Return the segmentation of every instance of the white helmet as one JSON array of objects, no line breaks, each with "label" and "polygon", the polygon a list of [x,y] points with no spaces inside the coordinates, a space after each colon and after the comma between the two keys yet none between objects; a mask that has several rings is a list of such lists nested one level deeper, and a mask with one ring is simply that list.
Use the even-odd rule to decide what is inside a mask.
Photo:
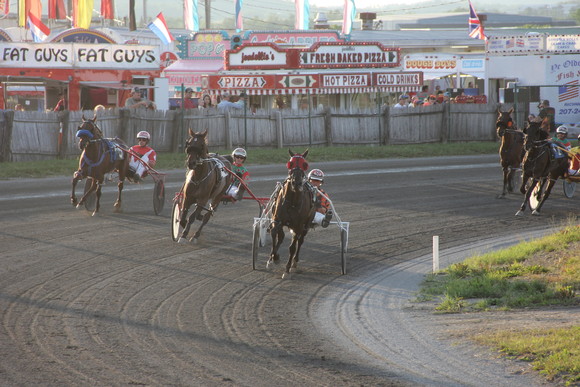
[{"label": "white helmet", "polygon": [[234,157],[235,159],[236,156],[241,157],[245,159],[246,159],[247,155],[246,151],[242,148],[236,148],[232,153],[232,157]]},{"label": "white helmet", "polygon": [[308,179],[311,180],[315,180],[323,182],[324,180],[324,173],[319,169],[313,169],[309,172],[308,177]]},{"label": "white helmet", "polygon": [[149,141],[151,137],[149,133],[146,131],[141,131],[137,134],[136,138],[139,139],[144,138],[142,139],[147,139]]},{"label": "white helmet", "polygon": [[568,128],[564,125],[562,125],[557,128],[556,133],[568,134]]}]

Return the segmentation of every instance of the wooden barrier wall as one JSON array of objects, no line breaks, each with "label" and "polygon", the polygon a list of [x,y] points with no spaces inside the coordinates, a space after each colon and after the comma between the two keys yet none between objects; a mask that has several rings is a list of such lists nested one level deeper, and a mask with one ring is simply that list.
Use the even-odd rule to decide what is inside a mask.
[{"label": "wooden barrier wall", "polygon": [[[119,137],[130,145],[135,143],[136,133],[146,129],[152,136],[151,145],[159,152],[179,152],[190,128],[195,131],[208,130],[210,148],[231,149],[237,146],[275,148],[298,146],[411,144],[420,143],[482,141],[496,141],[495,126],[499,104],[447,104],[422,107],[400,109],[385,107],[380,109],[354,110],[323,109],[294,111],[290,110],[259,110],[255,112],[234,110],[223,113],[216,109],[161,111],[118,109],[100,111],[96,121],[106,137]],[[80,155],[75,135],[83,117],[92,118],[94,113],[90,111],[38,112],[8,111],[0,113],[0,161],[21,161],[71,157]],[[507,104],[501,109],[510,109]]]}]

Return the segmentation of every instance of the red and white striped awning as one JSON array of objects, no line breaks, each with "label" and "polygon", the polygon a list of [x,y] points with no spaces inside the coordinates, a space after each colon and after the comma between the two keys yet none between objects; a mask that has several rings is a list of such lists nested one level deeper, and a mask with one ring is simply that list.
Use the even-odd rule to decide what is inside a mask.
[{"label": "red and white striped awning", "polygon": [[247,95],[297,95],[320,94],[356,94],[380,92],[383,93],[414,92],[419,92],[421,88],[418,86],[391,86],[389,87],[370,87],[348,88],[299,88],[287,89],[254,89],[240,90],[230,89],[226,90],[222,89],[214,89],[206,90],[208,94],[215,95],[219,95],[225,92],[234,95],[238,95],[244,91]]}]

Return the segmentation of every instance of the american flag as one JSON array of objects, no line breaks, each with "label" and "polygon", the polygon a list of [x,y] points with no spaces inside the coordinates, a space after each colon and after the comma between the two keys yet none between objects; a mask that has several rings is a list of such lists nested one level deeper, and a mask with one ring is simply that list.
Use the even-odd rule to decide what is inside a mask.
[{"label": "american flag", "polygon": [[469,5],[470,15],[468,20],[469,26],[469,36],[472,38],[486,40],[486,37],[484,33],[484,28],[479,19],[475,11],[475,10],[470,1],[469,0]]},{"label": "american flag", "polygon": [[558,101],[561,102],[576,98],[580,95],[579,84],[579,80],[575,80],[558,87]]}]

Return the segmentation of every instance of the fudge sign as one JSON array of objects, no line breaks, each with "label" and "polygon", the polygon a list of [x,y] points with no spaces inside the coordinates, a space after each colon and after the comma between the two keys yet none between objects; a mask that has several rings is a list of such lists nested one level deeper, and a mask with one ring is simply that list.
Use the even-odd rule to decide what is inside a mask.
[{"label": "fudge sign", "polygon": [[1,43],[0,48],[0,67],[48,68],[76,68],[125,69],[129,67],[135,69],[151,69],[159,67],[159,55],[158,48],[151,46],[129,45],[103,45],[68,43],[40,44],[24,43]]}]

